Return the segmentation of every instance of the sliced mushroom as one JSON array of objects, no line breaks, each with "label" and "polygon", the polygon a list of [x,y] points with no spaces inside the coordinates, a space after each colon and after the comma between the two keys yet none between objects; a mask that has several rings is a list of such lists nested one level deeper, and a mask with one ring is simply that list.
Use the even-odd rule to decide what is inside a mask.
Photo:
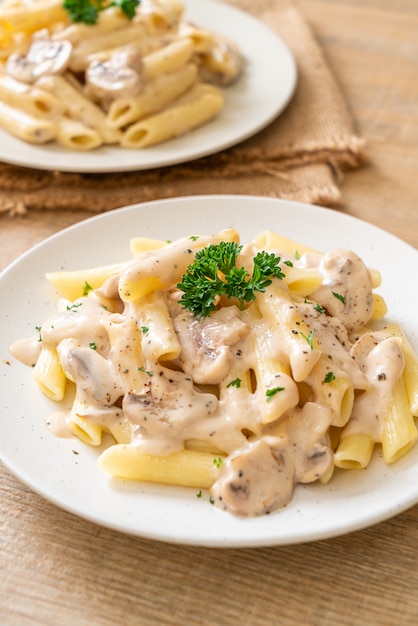
[{"label": "sliced mushroom", "polygon": [[43,75],[64,73],[68,65],[72,50],[72,46],[70,42],[66,40],[60,41],[54,41],[48,38],[42,38],[34,40],[26,55],[12,54],[8,59],[6,65],[6,72],[18,80],[27,83],[33,83]]},{"label": "sliced mushroom", "polygon": [[241,75],[244,65],[244,61],[238,48],[235,43],[223,38],[218,38],[209,51],[205,52],[198,56],[200,63],[199,72],[202,80],[221,86],[227,86],[233,83]]},{"label": "sliced mushroom", "polygon": [[138,50],[130,46],[116,52],[107,60],[95,60],[91,61],[86,70],[85,76],[86,82],[86,90],[88,94],[97,99],[106,101],[118,98],[138,95],[143,90],[142,65],[142,60]]}]

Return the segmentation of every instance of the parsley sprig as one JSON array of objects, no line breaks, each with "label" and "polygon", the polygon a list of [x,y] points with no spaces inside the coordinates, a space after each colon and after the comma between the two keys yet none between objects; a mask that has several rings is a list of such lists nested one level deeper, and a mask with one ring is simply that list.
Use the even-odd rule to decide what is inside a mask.
[{"label": "parsley sprig", "polygon": [[212,244],[197,252],[193,263],[189,265],[181,281],[177,286],[183,293],[180,299],[181,305],[196,315],[207,317],[212,311],[216,310],[216,303],[221,296],[225,296],[229,299],[236,299],[241,306],[246,302],[254,300],[256,291],[263,292],[271,283],[274,277],[281,279],[285,276],[279,266],[280,258],[271,253],[263,251],[257,253],[253,260],[253,271],[251,277],[245,268],[236,266],[237,259],[243,247],[235,242],[221,242],[217,244]]},{"label": "parsley sprig", "polygon": [[63,5],[73,23],[84,23],[88,25],[92,25],[96,24],[99,16],[99,13],[112,6],[119,7],[124,14],[130,19],[133,19],[136,13],[136,9],[142,0],[64,0]]}]

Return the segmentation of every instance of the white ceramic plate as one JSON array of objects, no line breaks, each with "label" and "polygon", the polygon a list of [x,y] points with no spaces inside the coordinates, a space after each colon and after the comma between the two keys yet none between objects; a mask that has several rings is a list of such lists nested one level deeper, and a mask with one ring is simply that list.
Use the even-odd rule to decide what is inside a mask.
[{"label": "white ceramic plate", "polygon": [[185,0],[185,19],[229,37],[237,42],[246,60],[245,72],[236,84],[225,90],[226,105],[217,118],[210,123],[180,138],[143,150],[128,150],[113,146],[104,147],[88,153],[70,151],[56,144],[38,146],[27,144],[0,129],[0,160],[9,163],[42,169],[76,172],[112,172],[148,169],[182,163],[215,153],[236,144],[253,135],[273,121],[287,105],[293,93],[296,82],[296,67],[292,54],[282,40],[264,25],[248,14],[227,5],[207,0]]},{"label": "white ceramic plate", "polygon": [[359,529],[391,517],[418,502],[418,446],[396,465],[387,468],[377,454],[368,470],[357,472],[337,472],[329,485],[298,486],[293,501],[284,509],[259,518],[242,519],[228,514],[210,505],[206,496],[200,499],[196,497],[197,490],[166,487],[111,480],[96,468],[98,452],[74,439],[57,439],[47,431],[43,421],[55,408],[51,402],[41,396],[32,379],[31,370],[10,358],[7,347],[12,340],[34,335],[36,326],[55,310],[56,295],[43,276],[46,271],[81,268],[130,258],[128,239],[134,235],[171,239],[188,234],[213,233],[225,227],[236,227],[247,241],[263,229],[269,228],[324,251],[335,246],[351,247],[361,255],[367,264],[382,270],[383,284],[380,291],[388,303],[391,319],[402,323],[414,347],[418,351],[418,330],[416,322],[418,295],[411,287],[410,276],[418,273],[418,253],[412,247],[375,227],[332,210],[275,199],[234,196],[204,196],[146,203],[104,214],[67,229],[34,248],[9,267],[0,278],[1,301],[0,306],[0,376],[2,383],[0,433],[0,450],[3,460],[15,474],[41,495],[67,510],[100,524],[129,533],[170,542],[206,546],[235,547],[298,543],[330,537]]}]

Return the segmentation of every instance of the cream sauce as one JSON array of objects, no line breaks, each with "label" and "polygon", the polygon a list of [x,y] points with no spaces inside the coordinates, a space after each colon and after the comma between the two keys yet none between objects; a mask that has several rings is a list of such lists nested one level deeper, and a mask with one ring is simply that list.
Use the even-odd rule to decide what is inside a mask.
[{"label": "cream sauce", "polygon": [[[399,379],[404,369],[404,357],[398,340],[394,337],[385,338],[376,343],[378,335],[365,335],[362,343],[362,350],[357,351],[357,356],[368,379],[370,384],[369,388],[356,398],[350,420],[344,430],[344,434],[362,433],[370,435],[375,442],[381,441],[383,422],[393,395],[394,386]],[[364,345],[367,341],[372,349],[364,355]],[[353,351],[356,355],[356,346]]]}]

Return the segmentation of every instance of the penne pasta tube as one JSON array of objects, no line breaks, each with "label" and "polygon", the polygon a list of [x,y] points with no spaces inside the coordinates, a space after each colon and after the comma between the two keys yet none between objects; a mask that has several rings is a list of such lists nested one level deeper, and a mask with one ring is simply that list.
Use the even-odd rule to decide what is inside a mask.
[{"label": "penne pasta tube", "polygon": [[403,375],[405,386],[408,397],[411,412],[416,417],[418,417],[418,358],[401,327],[397,324],[390,324],[386,326],[386,332],[400,338],[401,342],[401,347],[405,363]]},{"label": "penne pasta tube", "polygon": [[63,7],[62,0],[38,0],[35,2],[24,2],[8,3],[3,6],[0,5],[0,25],[3,21],[13,32],[22,32],[29,34],[59,22],[66,23],[69,21],[68,15]]},{"label": "penne pasta tube", "polygon": [[110,322],[107,327],[107,332],[111,346],[108,358],[112,361],[113,365],[120,375],[126,393],[133,389],[141,392],[148,381],[149,376],[146,372],[144,357],[141,345],[140,330],[138,327],[135,319],[132,317],[122,322]]},{"label": "penne pasta tube", "polygon": [[416,443],[418,436],[418,431],[413,416],[411,412],[403,378],[400,378],[393,390],[393,397],[383,421],[382,442],[382,450],[384,459],[386,463],[391,464],[397,461],[405,455]]},{"label": "penne pasta tube", "polygon": [[161,240],[142,237],[135,237],[130,240],[130,246],[131,252],[135,255],[137,255],[147,251],[160,249],[168,244],[168,242]]},{"label": "penne pasta tube", "polygon": [[209,31],[187,22],[181,22],[179,29],[179,37],[184,37],[191,40],[193,44],[194,50],[197,53],[203,53],[209,51],[212,47],[214,43],[214,38],[213,34]]},{"label": "penne pasta tube", "polygon": [[171,29],[177,25],[184,11],[184,4],[178,0],[142,0],[137,16],[137,19],[142,21],[146,26],[148,31],[152,33],[159,33],[163,31]]},{"label": "penne pasta tube", "polygon": [[185,39],[175,40],[160,48],[151,52],[143,57],[143,78],[147,81],[152,80],[163,74],[169,74],[177,71],[186,65],[189,61],[193,53],[193,44],[190,39],[184,38]]},{"label": "penne pasta tube", "polygon": [[9,133],[26,142],[34,144],[44,144],[56,139],[58,131],[57,125],[50,120],[37,118],[29,113],[11,106],[5,103],[0,101],[0,126]]},{"label": "penne pasta tube", "polygon": [[77,403],[74,404],[68,419],[68,426],[71,432],[83,442],[91,446],[100,446],[102,439],[103,428],[99,425],[82,416],[77,413]]},{"label": "penne pasta tube", "polygon": [[46,274],[46,278],[54,287],[61,296],[71,301],[73,301],[86,294],[91,290],[101,287],[107,279],[119,273],[127,263],[118,263],[113,265],[99,266],[94,268],[77,270],[50,272]]},{"label": "penne pasta tube", "polygon": [[373,293],[373,309],[371,319],[382,319],[386,315],[387,311],[387,307],[385,301],[381,295]]},{"label": "penne pasta tube", "polygon": [[142,23],[129,22],[124,28],[120,28],[109,32],[100,33],[95,36],[84,39],[74,48],[70,60],[69,69],[75,73],[84,71],[88,66],[91,55],[130,44],[134,44],[135,46],[139,46],[142,51],[149,51],[146,45],[151,46],[150,39],[147,35],[146,29]]},{"label": "penne pasta tube", "polygon": [[256,383],[255,392],[258,398],[258,403],[262,423],[267,424],[281,417],[287,410],[296,406],[299,400],[299,393],[297,385],[290,376],[290,368],[272,354],[270,337],[267,329],[260,320],[261,316],[256,313],[256,305],[252,305],[246,311],[246,316],[253,329],[252,341],[249,347],[254,356],[253,367]]},{"label": "penne pasta tube", "polygon": [[66,385],[66,378],[59,361],[59,357],[56,350],[50,349],[42,348],[33,371],[34,377],[42,392],[48,397],[55,401],[59,401],[63,399]]},{"label": "penne pasta tube", "polygon": [[334,462],[336,467],[343,469],[364,469],[369,465],[374,449],[374,441],[370,435],[363,433],[354,433],[347,436],[342,436],[334,456]]},{"label": "penne pasta tube", "polygon": [[267,287],[264,293],[257,293],[256,301],[263,316],[268,320],[273,331],[281,337],[286,350],[286,358],[290,365],[293,378],[297,383],[304,380],[322,355],[313,332],[308,329],[301,315],[292,301],[287,287],[283,281],[274,279],[271,285]]},{"label": "penne pasta tube", "polygon": [[201,84],[202,89],[194,94],[189,101],[181,103],[174,103],[167,109],[151,117],[142,120],[129,127],[123,134],[120,142],[123,147],[140,149],[152,146],[182,135],[212,120],[224,106],[224,99],[221,92],[216,93],[213,89],[204,89]]},{"label": "penne pasta tube", "polygon": [[341,427],[347,423],[351,415],[354,402],[354,388],[349,376],[342,371],[334,364],[322,357],[315,365],[311,371],[305,379],[305,381],[311,388],[312,397],[314,402],[326,405],[331,408],[333,417],[330,425]]},{"label": "penne pasta tube", "polygon": [[58,30],[52,34],[51,38],[55,40],[68,40],[76,47],[80,42],[89,38],[93,38],[99,35],[103,35],[127,26],[129,23],[127,16],[121,11],[119,7],[110,7],[100,12],[96,24],[89,25],[82,23],[71,23],[63,29]]},{"label": "penne pasta tube", "polygon": [[58,115],[64,114],[66,110],[66,105],[52,94],[49,92],[19,81],[6,74],[0,74],[0,100],[5,103],[13,107],[23,110],[36,117],[47,117],[52,118]]},{"label": "penne pasta tube", "polygon": [[307,297],[315,291],[322,283],[323,278],[318,270],[309,268],[302,268],[283,266],[283,270],[285,274],[283,280],[289,288],[292,294],[301,297]]},{"label": "penne pasta tube", "polygon": [[146,85],[142,93],[138,96],[127,98],[120,98],[111,103],[107,116],[107,123],[110,128],[115,129],[119,129],[142,119],[161,110],[185,92],[196,81],[197,75],[197,67],[193,64],[188,64],[176,72],[158,77]]},{"label": "penne pasta tube", "polygon": [[192,450],[184,450],[165,456],[155,456],[144,453],[138,446],[132,445],[117,444],[106,449],[99,457],[98,464],[101,469],[115,477],[190,487],[209,488],[216,479],[219,471],[214,461],[214,454]]},{"label": "penne pasta tube", "polygon": [[267,230],[262,232],[254,238],[254,245],[259,250],[265,250],[285,252],[294,257],[298,257],[306,253],[322,254],[322,253],[301,243],[269,230]]},{"label": "penne pasta tube", "polygon": [[103,144],[102,138],[98,131],[85,125],[79,121],[64,117],[62,117],[59,122],[57,136],[57,141],[65,147],[73,150],[84,151],[94,150]]},{"label": "penne pasta tube", "polygon": [[166,302],[163,298],[161,293],[154,293],[148,296],[146,302],[141,302],[140,313],[140,324],[143,329],[146,340],[143,348],[145,357],[153,361],[170,361],[176,358],[180,353],[181,349]]},{"label": "penne pasta tube", "polygon": [[120,137],[120,133],[116,130],[108,127],[106,121],[106,115],[96,104],[91,101],[69,80],[67,80],[65,75],[52,75],[43,77],[36,82],[38,86],[51,92],[58,98],[67,104],[68,116],[97,132],[102,139],[102,143],[117,143]]}]

